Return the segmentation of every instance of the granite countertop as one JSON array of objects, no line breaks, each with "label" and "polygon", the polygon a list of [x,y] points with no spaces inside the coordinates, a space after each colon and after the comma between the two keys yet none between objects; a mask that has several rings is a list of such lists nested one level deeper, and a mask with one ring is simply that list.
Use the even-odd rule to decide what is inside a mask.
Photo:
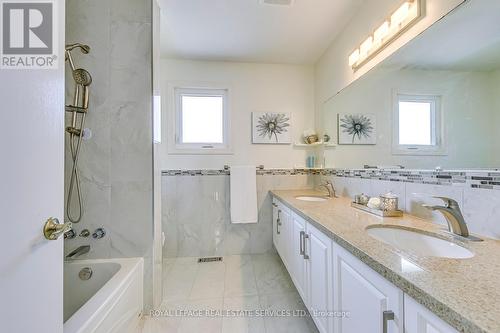
[{"label": "granite countertop", "polygon": [[378,224],[394,225],[406,228],[417,228],[427,232],[438,233],[443,238],[447,238],[446,227],[406,214],[402,217],[382,218],[351,207],[349,198],[333,198],[323,202],[308,202],[295,199],[298,195],[324,195],[324,193],[312,190],[271,191],[271,194],[322,231],[340,245],[452,326],[461,332],[500,332],[500,241],[484,238],[483,242],[465,241],[459,244],[474,252],[474,257],[466,259],[454,259],[420,256],[414,253],[404,252],[371,237],[365,230],[366,226]]}]

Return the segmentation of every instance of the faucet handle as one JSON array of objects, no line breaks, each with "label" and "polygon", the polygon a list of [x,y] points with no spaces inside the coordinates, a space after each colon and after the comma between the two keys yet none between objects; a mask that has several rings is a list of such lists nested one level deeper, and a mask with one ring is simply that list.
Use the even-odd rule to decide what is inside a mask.
[{"label": "faucet handle", "polygon": [[58,239],[59,236],[67,232],[72,229],[72,223],[70,222],[62,223],[61,224],[57,218],[50,217],[46,222],[43,229],[43,233],[46,239],[49,240],[54,240]]},{"label": "faucet handle", "polygon": [[440,199],[445,202],[447,208],[453,208],[458,209],[459,207],[459,205],[457,201],[453,199],[447,197],[439,196],[433,196],[433,198]]}]

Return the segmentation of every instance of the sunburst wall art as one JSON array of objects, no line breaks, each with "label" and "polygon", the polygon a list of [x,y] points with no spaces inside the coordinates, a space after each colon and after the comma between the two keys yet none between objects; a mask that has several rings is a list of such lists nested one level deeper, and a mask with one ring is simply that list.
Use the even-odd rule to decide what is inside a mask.
[{"label": "sunburst wall art", "polygon": [[373,114],[338,114],[338,143],[342,145],[371,145],[376,144],[376,116]]},{"label": "sunburst wall art", "polygon": [[291,114],[289,113],[254,112],[252,114],[252,142],[255,144],[291,144]]}]

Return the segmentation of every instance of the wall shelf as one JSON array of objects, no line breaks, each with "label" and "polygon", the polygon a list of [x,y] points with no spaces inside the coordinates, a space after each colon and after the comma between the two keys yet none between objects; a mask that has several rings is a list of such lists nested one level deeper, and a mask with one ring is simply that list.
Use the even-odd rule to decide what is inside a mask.
[{"label": "wall shelf", "polygon": [[314,143],[310,144],[302,143],[294,143],[294,147],[301,147],[310,148],[323,147],[327,148],[336,147],[337,145],[337,144],[330,142],[326,142],[321,141]]}]

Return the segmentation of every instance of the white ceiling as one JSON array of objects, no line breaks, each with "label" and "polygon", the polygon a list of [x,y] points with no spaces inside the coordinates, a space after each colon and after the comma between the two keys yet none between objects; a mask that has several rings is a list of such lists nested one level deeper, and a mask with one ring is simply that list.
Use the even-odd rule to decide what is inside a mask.
[{"label": "white ceiling", "polygon": [[496,0],[468,1],[440,21],[435,24],[409,44],[397,52],[383,63],[383,66],[446,70],[492,71],[500,68],[500,1]]},{"label": "white ceiling", "polygon": [[337,35],[349,21],[364,0],[296,0],[292,7],[265,5],[261,4],[259,0],[160,0],[161,10],[161,50],[164,57],[210,60],[253,62],[302,64],[314,64]]}]

